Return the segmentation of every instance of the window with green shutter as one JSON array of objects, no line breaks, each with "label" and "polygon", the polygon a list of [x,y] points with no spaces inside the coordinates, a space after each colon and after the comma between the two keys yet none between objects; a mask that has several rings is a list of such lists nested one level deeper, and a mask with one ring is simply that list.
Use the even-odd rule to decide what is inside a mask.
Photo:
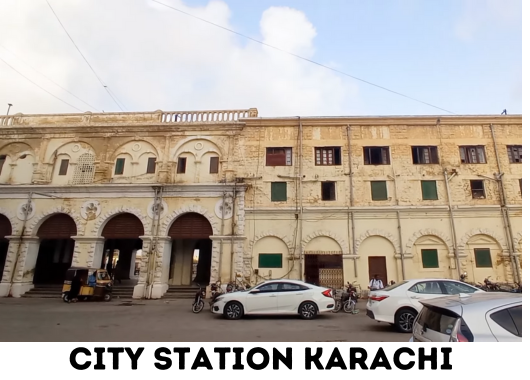
[{"label": "window with green shutter", "polygon": [[438,254],[436,249],[422,249],[421,252],[422,262],[423,268],[439,268]]},{"label": "window with green shutter", "polygon": [[491,268],[493,267],[490,249],[486,248],[481,248],[479,249],[474,249],[475,261],[477,269],[478,268]]},{"label": "window with green shutter", "polygon": [[388,200],[387,188],[387,184],[386,181],[371,181],[371,190],[372,200],[375,201],[379,201]]},{"label": "window with green shutter", "polygon": [[119,158],[116,160],[115,171],[115,175],[121,175],[125,172],[124,171],[125,158]]},{"label": "window with green shutter", "polygon": [[287,183],[285,182],[272,182],[271,185],[271,201],[276,202],[282,202],[287,201]]},{"label": "window with green shutter", "polygon": [[258,267],[261,268],[282,268],[283,264],[283,260],[281,252],[280,254],[266,253],[268,254],[259,254],[258,261]]},{"label": "window with green shutter", "polygon": [[437,187],[437,182],[435,181],[421,181],[422,192],[423,200],[438,200]]}]

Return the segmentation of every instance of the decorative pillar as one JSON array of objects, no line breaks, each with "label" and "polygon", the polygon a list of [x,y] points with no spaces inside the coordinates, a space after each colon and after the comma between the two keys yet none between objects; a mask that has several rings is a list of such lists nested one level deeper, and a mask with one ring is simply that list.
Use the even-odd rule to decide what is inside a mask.
[{"label": "decorative pillar", "polygon": [[140,236],[139,238],[143,240],[142,249],[142,253],[140,267],[140,271],[137,284],[134,288],[133,295],[133,299],[140,299],[145,297],[147,292],[147,288],[150,271],[149,265],[152,265],[152,261],[149,259],[151,254],[150,249],[153,236]]},{"label": "decorative pillar", "polygon": [[212,241],[211,269],[210,270],[210,283],[216,283],[220,278],[220,273],[221,257],[220,252],[221,244],[223,244],[222,236],[209,236]]},{"label": "decorative pillar", "polygon": [[158,237],[158,242],[156,252],[154,252],[155,256],[154,273],[154,278],[151,290],[149,296],[150,299],[159,299],[164,295],[168,288],[168,283],[170,266],[172,245],[172,239],[169,237]]},{"label": "decorative pillar", "polygon": [[10,293],[12,297],[19,297],[34,287],[33,283],[33,279],[37,258],[39,252],[40,240],[38,237],[24,237],[20,246],[18,259],[14,271],[15,271]]},{"label": "decorative pillar", "polygon": [[[76,241],[74,252],[74,256],[72,262],[72,266],[85,266],[91,268],[100,268],[103,256],[105,238],[101,237],[73,236],[72,239]],[[84,258],[82,253],[86,253]]]},{"label": "decorative pillar", "polygon": [[0,278],[1,279],[0,286],[0,297],[5,297],[9,296],[10,291],[11,287],[11,278],[13,271],[15,267],[16,258],[20,243],[20,236],[6,236],[5,238],[9,240],[9,243],[7,255],[4,268]]}]

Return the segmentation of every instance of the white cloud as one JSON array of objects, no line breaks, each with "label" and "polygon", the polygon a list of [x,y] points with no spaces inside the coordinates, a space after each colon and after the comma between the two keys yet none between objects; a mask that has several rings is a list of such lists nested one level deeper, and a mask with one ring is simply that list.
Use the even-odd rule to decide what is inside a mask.
[{"label": "white cloud", "polygon": [[[102,80],[125,105],[127,111],[221,109],[257,107],[263,116],[291,115],[336,115],[351,110],[358,90],[352,81],[315,65],[247,40],[148,0],[118,0],[68,1],[50,0],[54,10]],[[99,110],[119,111],[69,40],[45,2],[25,2],[17,0],[0,2],[0,44]],[[316,50],[314,41],[317,31],[302,11],[284,7],[272,7],[263,12],[258,39],[285,50],[310,58]],[[78,112],[38,89],[0,62],[0,114],[2,103],[13,103],[12,112],[33,113]],[[190,7],[182,0],[161,0],[169,5],[231,29],[231,10],[223,1],[212,1],[202,7]],[[30,69],[0,47],[0,56],[41,86],[84,111],[94,111]]]},{"label": "white cloud", "polygon": [[498,26],[514,28],[521,28],[522,22],[522,4],[521,0],[462,0],[463,12],[458,19],[455,25],[455,33],[458,38],[467,42],[471,42],[476,38],[477,34],[493,26]]}]

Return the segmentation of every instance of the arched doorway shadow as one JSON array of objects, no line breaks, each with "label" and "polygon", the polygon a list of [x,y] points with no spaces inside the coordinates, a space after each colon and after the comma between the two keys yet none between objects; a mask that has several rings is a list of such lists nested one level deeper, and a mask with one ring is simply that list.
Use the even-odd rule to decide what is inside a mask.
[{"label": "arched doorway shadow", "polygon": [[195,283],[203,285],[207,285],[210,281],[212,254],[212,242],[210,238],[213,234],[213,230],[211,224],[203,215],[196,213],[187,213],[178,217],[173,223],[169,229],[168,235],[172,240],[172,245],[168,285],[191,285]]},{"label": "arched doorway shadow", "polygon": [[68,214],[59,213],[51,216],[43,222],[37,231],[37,237],[39,237],[39,247],[34,270],[33,282],[35,285],[54,284],[59,284],[63,283],[65,274],[71,265],[73,257],[75,242],[71,237],[77,235],[77,227],[74,220]]},{"label": "arched doorway shadow", "polygon": [[0,213],[0,281],[2,278],[3,272],[6,262],[9,245],[9,240],[5,237],[11,236],[12,232],[12,227],[10,222],[8,218]]},{"label": "arched doorway shadow", "polygon": [[124,282],[130,285],[134,285],[137,280],[137,275],[139,271],[139,258],[143,243],[140,237],[144,235],[144,226],[138,217],[130,213],[122,213],[112,217],[105,225],[101,234],[105,238],[104,251],[102,256],[101,263],[94,263],[95,265],[99,264],[101,268],[107,269],[114,278],[117,284]]}]

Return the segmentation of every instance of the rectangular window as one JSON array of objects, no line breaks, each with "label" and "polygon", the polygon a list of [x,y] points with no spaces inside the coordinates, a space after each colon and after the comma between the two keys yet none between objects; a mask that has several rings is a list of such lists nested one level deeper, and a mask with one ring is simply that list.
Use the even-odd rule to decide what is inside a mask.
[{"label": "rectangular window", "polygon": [[210,160],[210,174],[215,174],[219,173],[219,157],[211,157]]},{"label": "rectangular window", "polygon": [[323,201],[335,201],[336,199],[336,189],[335,182],[322,182],[321,185],[321,197]]},{"label": "rectangular window", "polygon": [[5,155],[0,155],[0,175],[2,172],[2,170],[6,160],[7,156]]},{"label": "rectangular window", "polygon": [[151,174],[155,173],[156,169],[156,158],[154,157],[149,157],[148,160],[147,164],[147,168],[146,172],[147,174]]},{"label": "rectangular window", "polygon": [[437,164],[439,163],[437,147],[435,146],[412,146],[412,152],[413,164]]},{"label": "rectangular window", "polygon": [[435,181],[421,181],[422,194],[423,200],[438,200],[437,187],[437,182]]},{"label": "rectangular window", "polygon": [[490,249],[486,248],[475,248],[474,251],[475,259],[475,263],[477,268],[491,268],[493,267]]},{"label": "rectangular window", "polygon": [[461,163],[466,164],[486,164],[485,146],[459,146],[460,153]]},{"label": "rectangular window", "polygon": [[115,171],[114,175],[123,175],[124,171],[125,162],[125,158],[119,158],[116,160]]},{"label": "rectangular window", "polygon": [[177,169],[177,174],[181,174],[185,173],[186,169],[186,165],[187,159],[186,157],[180,157],[178,158]]},{"label": "rectangular window", "polygon": [[387,187],[387,185],[386,181],[371,181],[371,196],[373,201],[381,201],[388,200]]},{"label": "rectangular window", "polygon": [[67,159],[62,159],[61,161],[58,175],[62,176],[66,175],[68,170],[69,164],[69,160]]},{"label": "rectangular window", "polygon": [[258,268],[282,268],[283,266],[283,258],[281,253],[279,254],[275,254],[271,253],[263,254],[260,253],[258,257]]},{"label": "rectangular window", "polygon": [[470,184],[472,196],[473,199],[486,199],[485,194],[484,181],[482,180],[470,180]]},{"label": "rectangular window", "polygon": [[423,268],[439,268],[438,254],[436,249],[422,249],[421,252],[422,262]]},{"label": "rectangular window", "polygon": [[285,182],[272,182],[271,185],[271,201],[276,202],[283,202],[287,201],[287,183]]},{"label": "rectangular window", "polygon": [[510,164],[511,163],[522,163],[522,145],[510,145],[512,146],[507,146],[507,151]]},{"label": "rectangular window", "polygon": [[320,166],[342,165],[341,147],[320,147],[315,149],[315,165]]},{"label": "rectangular window", "polygon": [[363,147],[364,159],[364,165],[390,165],[390,160],[389,147]]},{"label": "rectangular window", "polygon": [[266,166],[292,166],[292,148],[288,147],[281,148],[266,148]]}]

